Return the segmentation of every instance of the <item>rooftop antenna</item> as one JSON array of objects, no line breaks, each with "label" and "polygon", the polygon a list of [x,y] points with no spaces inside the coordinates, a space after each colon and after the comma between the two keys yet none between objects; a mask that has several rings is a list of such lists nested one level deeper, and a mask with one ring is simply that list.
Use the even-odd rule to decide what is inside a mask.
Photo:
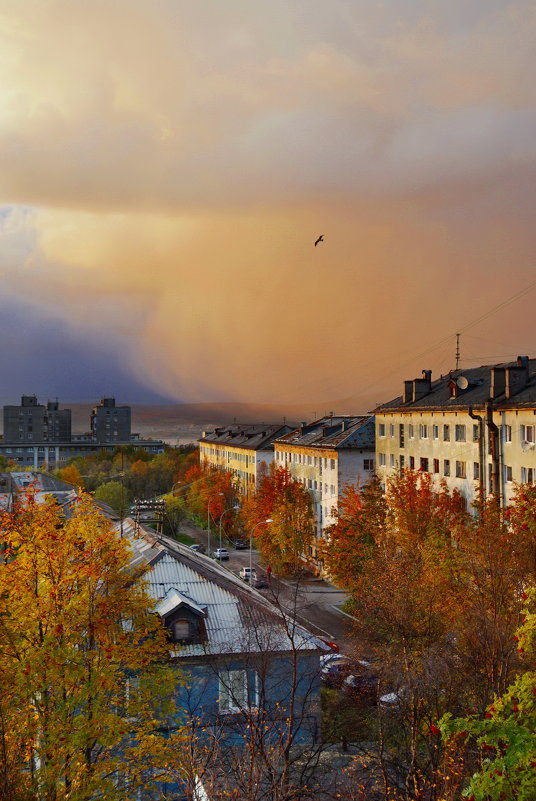
[{"label": "rooftop antenna", "polygon": [[460,356],[460,333],[456,333],[456,370],[457,372],[459,368]]}]

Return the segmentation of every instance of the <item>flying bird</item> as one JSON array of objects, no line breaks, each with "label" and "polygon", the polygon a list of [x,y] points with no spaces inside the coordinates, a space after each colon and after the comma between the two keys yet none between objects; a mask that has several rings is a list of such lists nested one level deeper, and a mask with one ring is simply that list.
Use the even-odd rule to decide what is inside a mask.
[{"label": "flying bird", "polygon": [[319,243],[324,241],[324,235],[320,235],[316,241],[315,240],[314,246],[316,247]]}]

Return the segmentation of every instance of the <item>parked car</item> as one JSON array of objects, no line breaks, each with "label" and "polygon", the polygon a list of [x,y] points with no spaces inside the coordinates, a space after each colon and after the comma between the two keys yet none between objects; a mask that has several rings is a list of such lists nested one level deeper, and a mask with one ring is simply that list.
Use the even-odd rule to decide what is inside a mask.
[{"label": "parked car", "polygon": [[213,557],[218,560],[223,561],[229,560],[229,553],[227,549],[225,548],[217,548],[213,553]]},{"label": "parked car", "polygon": [[342,690],[353,695],[365,696],[372,700],[376,700],[378,689],[378,676],[369,663],[362,661],[356,663],[352,673],[348,674],[344,679],[342,683]]},{"label": "parked car", "polygon": [[206,550],[205,547],[201,544],[197,543],[195,543],[190,546],[190,549],[196,552],[205,554]]},{"label": "parked car", "polygon": [[255,568],[244,567],[240,570],[239,575],[244,581],[249,582],[252,578],[253,581],[257,580],[257,576]]},{"label": "parked car", "polygon": [[235,540],[233,544],[235,549],[238,550],[245,550],[249,548],[249,544],[247,541],[243,540]]},{"label": "parked car", "polygon": [[253,582],[253,587],[256,589],[264,589],[269,587],[269,583],[266,578],[262,577],[258,577],[260,578],[255,578]]},{"label": "parked car", "polygon": [[338,655],[337,658],[326,661],[320,672],[321,674],[321,681],[328,686],[333,687],[339,686],[352,669],[352,661],[347,657]]}]

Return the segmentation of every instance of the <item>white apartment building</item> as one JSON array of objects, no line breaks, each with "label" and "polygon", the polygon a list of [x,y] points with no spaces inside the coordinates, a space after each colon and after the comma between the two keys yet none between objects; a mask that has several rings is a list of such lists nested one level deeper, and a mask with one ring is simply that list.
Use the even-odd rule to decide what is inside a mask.
[{"label": "white apartment building", "polygon": [[483,366],[450,373],[433,381],[431,371],[425,370],[421,378],[405,381],[403,395],[376,408],[376,451],[377,473],[384,480],[395,472],[406,468],[425,471],[431,474],[437,483],[444,480],[450,489],[458,488],[469,506],[482,492],[483,498],[492,493],[506,506],[511,500],[515,484],[536,482],[536,360],[521,355],[515,362]]},{"label": "white apartment building", "polygon": [[[375,472],[375,454],[374,417],[368,416],[327,416],[309,424],[304,424],[274,441],[276,466],[286,466],[294,479],[298,480],[310,492],[315,516],[317,537],[321,536],[326,528],[335,521],[334,512],[338,507],[339,497],[348,484],[365,484]],[[314,560],[321,570],[315,547],[307,556]]]},{"label": "white apartment building", "polygon": [[283,424],[245,424],[233,423],[233,424],[216,428],[211,432],[203,432],[203,437],[199,440],[200,462],[232,473],[236,487],[240,494],[246,497],[257,488],[260,479],[274,459],[273,440],[292,430],[290,426]]}]

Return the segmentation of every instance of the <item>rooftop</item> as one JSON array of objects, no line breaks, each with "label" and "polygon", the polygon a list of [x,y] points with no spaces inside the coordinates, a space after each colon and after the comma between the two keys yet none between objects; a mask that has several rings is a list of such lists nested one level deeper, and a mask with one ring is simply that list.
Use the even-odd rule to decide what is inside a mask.
[{"label": "rooftop", "polygon": [[369,415],[361,416],[350,416],[342,415],[324,417],[309,424],[305,424],[283,436],[279,437],[276,441],[278,446],[289,445],[304,447],[321,448],[337,450],[358,448],[363,449],[375,449],[375,428],[374,417]]},{"label": "rooftop", "polygon": [[212,432],[206,432],[199,442],[219,444],[245,449],[260,450],[271,448],[274,439],[290,431],[291,427],[285,424],[244,424],[235,423],[217,428]]},{"label": "rooftop", "polygon": [[410,412],[424,410],[466,410],[470,407],[481,408],[492,398],[495,409],[522,408],[536,408],[536,360],[525,357],[519,357],[515,362],[506,362],[454,371],[435,380],[430,380],[427,385],[424,377],[405,382],[408,392],[413,384],[414,390],[412,396],[402,395],[376,408],[375,413],[394,411]]}]

